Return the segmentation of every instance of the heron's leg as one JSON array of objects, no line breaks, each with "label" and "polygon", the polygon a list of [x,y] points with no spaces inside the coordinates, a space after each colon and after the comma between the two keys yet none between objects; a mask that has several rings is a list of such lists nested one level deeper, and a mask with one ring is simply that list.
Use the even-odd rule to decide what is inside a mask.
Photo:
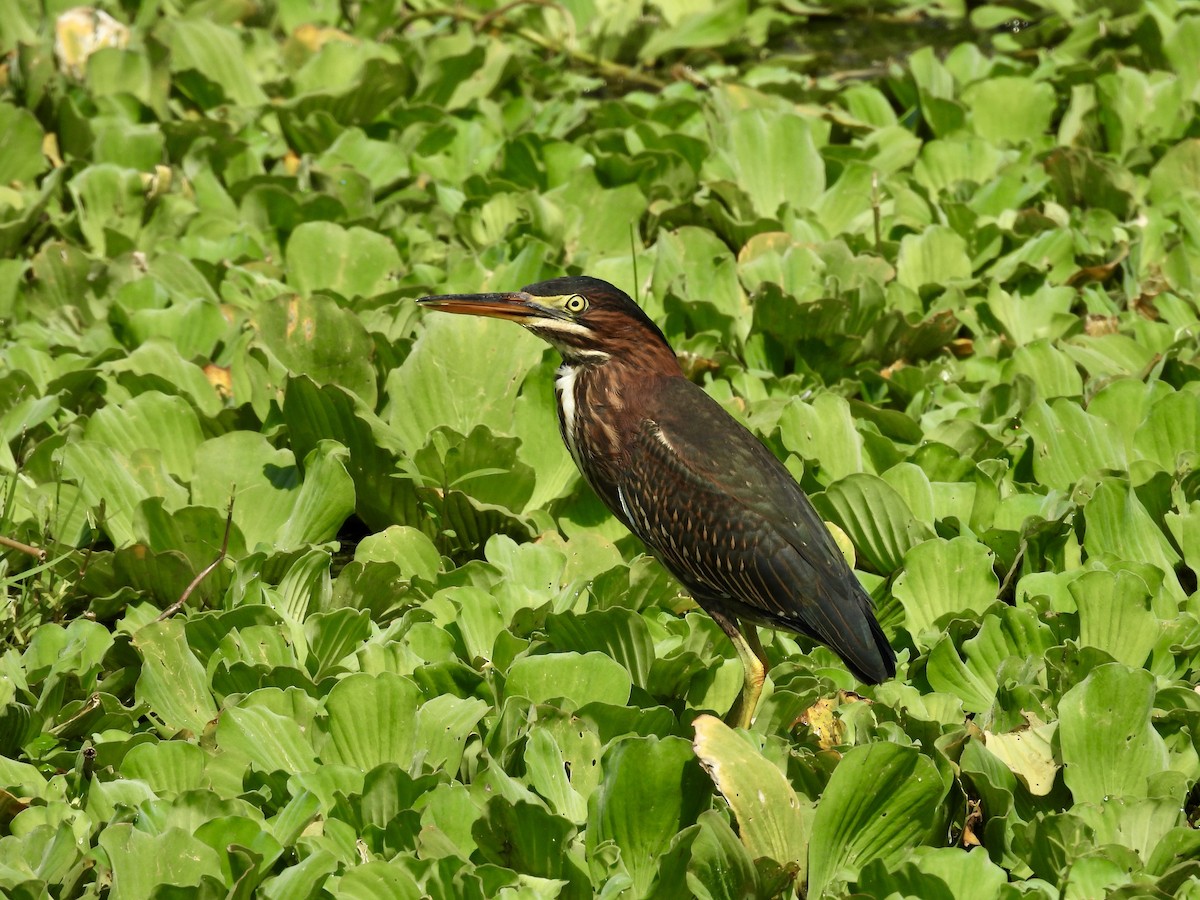
[{"label": "heron's leg", "polygon": [[737,618],[709,609],[709,613],[730,639],[744,668],[744,683],[742,689],[726,717],[726,721],[731,727],[750,728],[768,668],[767,659],[755,626],[747,622],[740,627]]}]

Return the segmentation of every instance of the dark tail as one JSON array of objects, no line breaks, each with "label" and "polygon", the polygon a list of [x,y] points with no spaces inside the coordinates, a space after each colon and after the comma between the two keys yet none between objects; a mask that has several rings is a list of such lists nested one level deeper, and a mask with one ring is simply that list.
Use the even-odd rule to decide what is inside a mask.
[{"label": "dark tail", "polygon": [[855,652],[849,652],[839,647],[833,647],[854,675],[861,681],[868,684],[878,684],[894,676],[896,671],[895,652],[888,642],[871,609],[865,611],[866,622],[868,626],[871,643],[864,642],[863,646],[854,648]]}]

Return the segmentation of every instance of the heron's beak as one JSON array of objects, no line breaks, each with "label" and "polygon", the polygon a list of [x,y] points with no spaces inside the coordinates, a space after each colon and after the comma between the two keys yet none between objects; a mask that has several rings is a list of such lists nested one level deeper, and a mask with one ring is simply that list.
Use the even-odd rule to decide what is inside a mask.
[{"label": "heron's beak", "polygon": [[545,318],[553,312],[537,303],[533,296],[524,292],[505,293],[456,294],[421,297],[417,302],[423,306],[446,312],[506,319],[522,323],[532,318]]}]

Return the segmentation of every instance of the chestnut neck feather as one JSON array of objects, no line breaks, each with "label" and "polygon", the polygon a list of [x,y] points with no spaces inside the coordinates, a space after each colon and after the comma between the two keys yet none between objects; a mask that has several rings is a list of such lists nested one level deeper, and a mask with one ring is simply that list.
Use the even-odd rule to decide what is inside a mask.
[{"label": "chestnut neck feather", "polygon": [[665,376],[682,375],[675,353],[656,326],[649,327],[616,311],[596,310],[587,317],[587,334],[558,334],[549,339],[563,355],[564,366],[584,365],[590,368],[615,367],[605,374],[623,383],[654,375]]},{"label": "chestnut neck feather", "polygon": [[663,378],[682,378],[683,374],[675,354],[662,336],[624,320],[602,323],[605,340],[589,344],[586,353],[574,354],[569,347],[559,346],[564,355],[556,383],[560,430],[564,441],[576,464],[590,484],[607,500],[602,485],[613,483],[630,431],[639,427],[645,416],[647,401]]}]

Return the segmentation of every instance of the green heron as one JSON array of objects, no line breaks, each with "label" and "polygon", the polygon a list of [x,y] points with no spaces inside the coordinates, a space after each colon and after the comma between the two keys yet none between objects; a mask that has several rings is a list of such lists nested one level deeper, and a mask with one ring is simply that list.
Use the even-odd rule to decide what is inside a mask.
[{"label": "green heron", "polygon": [[513,320],[554,346],[563,357],[555,386],[561,436],[584,478],[612,513],[646,544],[730,638],[746,672],[743,688],[728,717],[734,725],[750,726],[768,666],[755,624],[795,631],[830,646],[862,682],[876,684],[895,674],[895,656],[873,614],[873,605],[804,493],[777,457],[684,374],[663,332],[629,296],[605,281],[589,277],[564,277],[530,285],[518,292],[423,297],[419,303],[437,310]]}]

